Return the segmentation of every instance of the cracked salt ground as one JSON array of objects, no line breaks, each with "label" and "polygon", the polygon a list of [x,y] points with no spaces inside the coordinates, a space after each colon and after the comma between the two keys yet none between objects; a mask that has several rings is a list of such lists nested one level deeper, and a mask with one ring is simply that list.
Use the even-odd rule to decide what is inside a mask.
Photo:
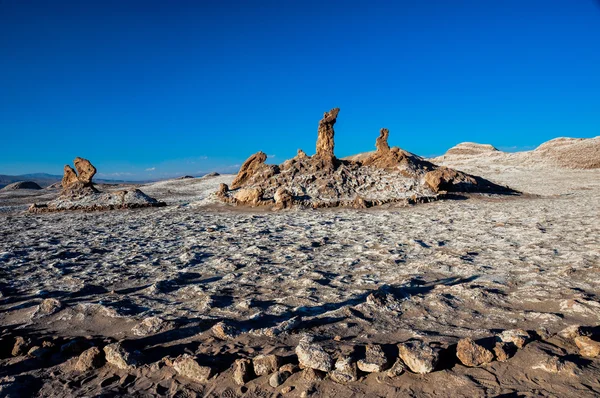
[{"label": "cracked salt ground", "polygon": [[[533,331],[544,327],[553,334],[571,324],[597,325],[599,321],[600,225],[597,218],[600,194],[597,175],[589,172],[574,180],[566,173],[561,188],[570,195],[494,199],[487,196],[460,201],[445,201],[411,207],[364,210],[244,211],[217,206],[203,207],[216,185],[232,177],[221,176],[203,181],[171,181],[146,186],[143,191],[172,205],[165,208],[89,213],[31,215],[14,213],[0,216],[0,321],[5,332],[70,338],[84,335],[127,342],[143,353],[148,366],[166,355],[173,357],[187,353],[199,356],[220,375],[202,388],[182,381],[154,380],[132,370],[136,380],[125,382],[128,370],[101,370],[65,389],[65,395],[98,394],[102,391],[135,391],[136,385],[166,394],[177,383],[215,397],[230,387],[228,368],[238,358],[251,358],[259,354],[292,355],[301,333],[310,332],[330,354],[344,345],[391,345],[417,338],[445,349],[464,337],[481,338],[515,327]],[[533,391],[537,388],[529,376],[514,381],[504,390],[495,377],[516,377],[496,361],[490,370],[456,368],[426,375],[445,384],[460,386],[475,396],[491,392]],[[434,391],[405,371],[400,382],[378,383],[376,373],[355,385],[359,391],[379,394]],[[30,375],[55,388],[60,381],[71,382],[66,372],[52,376],[41,368]],[[224,320],[235,332],[231,338],[221,339],[210,328]],[[41,317],[38,306],[47,298],[59,300],[60,306]],[[249,392],[269,391],[268,377],[249,382]],[[296,385],[290,396],[309,389],[293,374],[283,385]],[[325,379],[314,394],[326,396],[337,390]],[[547,195],[543,182],[529,181],[530,192]],[[508,360],[507,365],[528,376],[528,370]],[[584,396],[600,391],[598,384],[586,381],[590,389]],[[594,361],[586,369],[597,373]]]}]

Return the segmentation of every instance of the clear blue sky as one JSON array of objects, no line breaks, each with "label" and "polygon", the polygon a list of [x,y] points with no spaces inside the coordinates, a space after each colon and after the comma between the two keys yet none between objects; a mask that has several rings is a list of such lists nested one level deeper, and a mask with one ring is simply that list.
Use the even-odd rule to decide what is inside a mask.
[{"label": "clear blue sky", "polygon": [[296,1],[226,0],[204,1],[66,1],[0,0],[0,173],[62,172],[62,166],[78,155],[91,159],[105,178],[148,178],[234,168],[252,153],[263,149],[277,163],[295,155],[298,148],[314,154],[317,124],[324,111],[340,106],[341,110],[336,129],[336,154],[340,157],[372,149],[380,127],[390,128],[390,143],[424,156],[439,154],[462,140],[489,143],[501,148],[528,149],[557,136],[592,137],[600,134],[600,3],[595,0],[526,0]]}]

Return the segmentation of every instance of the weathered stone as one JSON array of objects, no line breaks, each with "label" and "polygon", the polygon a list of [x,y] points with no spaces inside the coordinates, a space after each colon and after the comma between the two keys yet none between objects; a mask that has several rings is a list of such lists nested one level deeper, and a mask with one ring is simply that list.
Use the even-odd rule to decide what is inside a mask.
[{"label": "weathered stone", "polygon": [[400,357],[410,370],[416,373],[423,374],[430,373],[435,367],[439,359],[439,355],[437,351],[435,351],[427,344],[421,341],[411,341],[413,342],[402,343],[398,345]]},{"label": "weathered stone", "polygon": [[281,209],[288,208],[292,207],[293,203],[293,197],[292,195],[287,189],[283,188],[279,188],[276,192],[274,196],[275,204],[276,204],[276,208]]},{"label": "weathered stone", "polygon": [[370,373],[375,372],[381,372],[389,367],[389,360],[380,345],[374,344],[366,346],[365,354],[365,358],[358,361],[357,365],[360,370],[364,372]]},{"label": "weathered stone", "polygon": [[585,334],[580,325],[571,325],[562,330],[558,333],[559,336],[565,339],[574,339],[577,337],[586,335]]},{"label": "weathered stone", "polygon": [[323,380],[325,376],[325,372],[316,369],[310,368],[305,368],[302,372],[302,378],[307,381],[309,382],[313,382]]},{"label": "weathered stone", "polygon": [[319,122],[317,143],[316,144],[316,156],[321,159],[329,163],[335,158],[334,153],[334,127],[340,108],[335,108],[328,112],[325,112],[323,117]]},{"label": "weathered stone", "polygon": [[65,189],[77,182],[79,181],[77,175],[75,171],[71,166],[65,164],[64,168],[64,172],[61,184],[63,189]]},{"label": "weathered stone", "polygon": [[496,357],[497,361],[504,362],[509,359],[510,355],[509,354],[509,348],[507,343],[501,342],[496,342],[494,349],[494,353]]},{"label": "weathered stone", "polygon": [[382,154],[389,152],[390,150],[389,143],[388,145],[389,130],[385,128],[380,129],[380,133],[379,137],[376,139],[376,146],[377,152],[381,153]]},{"label": "weathered stone", "polygon": [[11,353],[13,357],[14,356],[18,356],[25,355],[29,349],[31,343],[30,339],[19,336],[18,335],[15,339],[14,345]]},{"label": "weathered stone", "polygon": [[539,369],[549,373],[562,373],[570,375],[575,375],[577,370],[577,366],[571,362],[566,362],[557,356],[545,354],[538,363],[532,366],[532,369]]},{"label": "weathered stone", "polygon": [[525,344],[529,342],[531,338],[528,332],[522,329],[512,329],[510,330],[506,330],[499,334],[498,337],[502,342],[514,344],[517,348],[521,348],[525,346]]},{"label": "weathered stone", "polygon": [[243,385],[249,381],[253,378],[252,364],[249,359],[239,359],[235,361],[234,368],[234,375],[233,375],[235,383],[239,385]]},{"label": "weathered stone", "polygon": [[457,347],[457,352],[456,354],[458,358],[465,366],[476,367],[492,362],[494,357],[491,351],[474,342],[471,338],[464,338],[459,341]]},{"label": "weathered stone", "polygon": [[137,336],[145,336],[172,329],[172,325],[168,322],[166,322],[159,317],[153,316],[144,319],[137,325],[132,328],[132,332]]},{"label": "weathered stone", "polygon": [[242,188],[235,193],[234,197],[237,204],[246,205],[250,205],[255,206],[261,203],[263,192],[260,188]]},{"label": "weathered stone", "polygon": [[240,187],[250,179],[264,164],[268,156],[263,152],[259,151],[248,158],[242,165],[236,177],[233,181],[231,185],[231,189],[236,189]]},{"label": "weathered stone", "polygon": [[31,357],[40,359],[49,355],[50,353],[50,349],[43,347],[37,346],[33,346],[35,347],[30,348],[27,354],[27,355]]},{"label": "weathered stone", "polygon": [[303,336],[295,350],[297,356],[301,367],[306,368],[310,368],[323,371],[324,372],[329,372],[333,366],[333,360],[329,354],[320,346],[312,342],[312,338],[308,336]]},{"label": "weathered stone", "polygon": [[428,172],[424,176],[425,183],[435,192],[444,191],[456,191],[454,185],[460,184],[464,184],[472,186],[477,185],[477,181],[472,177],[468,175],[446,167],[440,167],[436,169]]},{"label": "weathered stone", "polygon": [[218,196],[225,196],[226,193],[229,192],[229,188],[227,184],[223,183],[220,183],[217,193]]},{"label": "weathered stone", "polygon": [[94,175],[96,174],[96,168],[86,159],[78,157],[74,160],[75,169],[77,170],[78,180],[84,184],[90,184]]},{"label": "weathered stone", "polygon": [[34,314],[34,318],[37,318],[54,314],[62,308],[62,303],[58,300],[53,298],[49,298],[43,300],[38,307],[37,311]]},{"label": "weathered stone", "polygon": [[574,338],[574,341],[580,351],[580,354],[585,357],[592,358],[598,357],[600,354],[600,342],[593,340],[587,336],[579,336]]},{"label": "weathered stone", "polygon": [[93,369],[101,367],[104,363],[104,357],[102,353],[98,347],[92,347],[81,353],[78,359],[74,366],[74,370],[81,372],[85,372]]},{"label": "weathered stone", "polygon": [[212,334],[216,337],[222,340],[229,340],[235,338],[238,334],[236,330],[232,326],[228,325],[224,322],[221,321],[214,325],[211,329]]},{"label": "weathered stone", "polygon": [[290,392],[294,389],[294,386],[286,386],[282,388],[281,391],[282,394],[286,394]]},{"label": "weathered stone", "polygon": [[330,378],[334,381],[341,384],[348,384],[346,383],[357,381],[358,378],[357,373],[357,366],[350,356],[345,356],[338,359],[335,364],[335,369],[329,373]]},{"label": "weathered stone", "polygon": [[273,373],[269,379],[269,382],[270,386],[275,388],[279,386],[284,383],[291,374],[292,373],[286,372],[276,371],[278,372]]},{"label": "weathered stone", "polygon": [[106,360],[108,363],[113,365],[120,369],[126,370],[131,368],[135,368],[138,362],[135,354],[127,351],[122,347],[120,343],[113,343],[105,346],[103,350],[105,354]]},{"label": "weathered stone", "polygon": [[172,362],[172,366],[175,371],[180,375],[188,378],[197,382],[202,383],[208,381],[212,374],[212,369],[208,366],[203,366],[198,363],[194,358],[187,354],[183,354],[185,355],[179,357]]},{"label": "weathered stone", "polygon": [[406,367],[406,366],[400,358],[397,358],[395,362],[392,366],[386,373],[387,376],[392,378],[395,377],[399,376],[405,371]]},{"label": "weathered stone", "polygon": [[282,365],[279,369],[279,371],[284,372],[288,372],[292,374],[297,372],[299,369],[298,365],[291,363],[290,363]]},{"label": "weathered stone", "polygon": [[255,374],[259,376],[270,374],[277,371],[280,366],[280,359],[277,355],[271,354],[269,355],[259,355],[253,358],[253,366]]}]

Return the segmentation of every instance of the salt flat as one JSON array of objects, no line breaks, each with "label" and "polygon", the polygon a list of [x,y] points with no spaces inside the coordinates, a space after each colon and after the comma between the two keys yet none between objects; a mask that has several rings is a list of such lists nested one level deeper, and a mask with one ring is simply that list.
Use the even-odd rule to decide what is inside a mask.
[{"label": "salt flat", "polygon": [[[37,215],[23,213],[26,199],[5,194],[0,199],[11,205],[0,213],[0,322],[6,347],[17,335],[31,339],[31,345],[54,341],[55,348],[79,336],[84,343],[101,346],[119,340],[128,351],[141,351],[138,367],[123,370],[107,365],[83,373],[71,370],[77,357],[54,351],[41,360],[34,357],[2,355],[0,374],[5,391],[29,391],[41,396],[95,396],[101,394],[144,396],[274,396],[282,389],[269,386],[269,376],[256,377],[241,388],[232,381],[234,360],[275,353],[291,361],[300,337],[307,332],[331,355],[363,350],[366,344],[376,343],[397,356],[396,344],[413,339],[423,340],[442,353],[436,371],[422,376],[407,371],[393,379],[382,373],[362,374],[361,380],[344,385],[328,380],[310,380],[297,371],[281,386],[294,388],[285,396],[497,396],[505,393],[523,396],[599,396],[600,360],[582,358],[573,342],[553,335],[571,325],[598,327],[600,314],[600,171],[517,166],[483,161],[450,165],[528,194],[515,197],[480,195],[413,206],[366,209],[287,210],[274,212],[263,208],[242,210],[212,201],[210,196],[221,183],[230,183],[234,176],[173,180],[140,187],[146,194],[168,203],[168,207],[120,211],[56,213]],[[537,337],[506,362],[495,361],[485,367],[469,368],[458,363],[454,354],[459,338],[484,339],[514,327],[524,329]],[[214,369],[216,376],[201,384],[177,374],[163,357],[174,358],[187,352]],[[58,307],[46,314],[38,306],[45,298],[57,299]],[[232,336],[217,336],[212,326],[225,320]],[[555,356],[566,365],[551,371],[542,365]]]}]

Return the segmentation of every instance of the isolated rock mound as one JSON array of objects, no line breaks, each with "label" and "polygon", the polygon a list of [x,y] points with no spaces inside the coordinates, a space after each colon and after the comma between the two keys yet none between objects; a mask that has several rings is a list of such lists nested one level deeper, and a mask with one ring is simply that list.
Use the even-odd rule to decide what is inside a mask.
[{"label": "isolated rock mound", "polygon": [[446,153],[446,155],[469,155],[467,156],[487,154],[499,151],[494,146],[487,144],[481,144],[469,142],[465,142],[457,145],[449,149]]},{"label": "isolated rock mound", "polygon": [[339,160],[334,154],[334,128],[339,112],[337,107],[325,113],[318,126],[317,153],[310,158],[301,149],[296,156],[280,165],[266,165],[266,154],[259,152],[246,159],[230,188],[223,183],[215,195],[226,203],[255,206],[264,205],[273,205],[277,208],[287,208],[296,205],[314,208],[344,206],[362,208],[394,202],[407,203],[426,202],[440,198],[448,192],[476,192],[515,193],[508,188],[496,185],[486,180],[451,169],[439,167],[418,156],[397,147],[390,148],[388,142],[389,130],[382,128],[376,142],[377,151]]},{"label": "isolated rock mound", "polygon": [[534,150],[533,152],[560,167],[572,169],[595,169],[600,168],[600,136],[588,139],[564,138],[557,138],[544,143]]},{"label": "isolated rock mound", "polygon": [[32,204],[28,212],[37,213],[71,210],[87,210],[85,211],[151,207],[165,206],[165,202],[160,202],[148,196],[138,189],[113,191],[109,192],[101,192],[96,189],[92,181],[93,177],[96,173],[96,169],[88,160],[78,157],[74,160],[75,170],[68,165],[65,165],[63,178],[61,183],[62,189],[58,198],[46,204]]},{"label": "isolated rock mound", "polygon": [[36,183],[32,181],[20,181],[4,186],[0,191],[4,191],[25,190],[41,190],[42,188]]}]

